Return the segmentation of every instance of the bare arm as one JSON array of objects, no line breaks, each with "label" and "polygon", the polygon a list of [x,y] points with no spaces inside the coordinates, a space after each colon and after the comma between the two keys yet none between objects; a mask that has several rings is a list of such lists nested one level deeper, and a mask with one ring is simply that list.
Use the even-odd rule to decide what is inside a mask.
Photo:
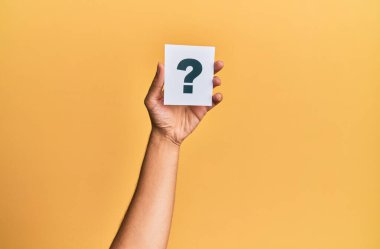
[{"label": "bare arm", "polygon": [[[168,241],[173,211],[178,160],[181,143],[196,127],[205,114],[222,100],[222,96],[219,92],[213,96],[213,106],[209,107],[201,106],[163,106],[164,67],[159,63],[156,74],[145,100],[145,104],[148,110],[151,119],[152,127],[136,190],[117,234],[111,246],[111,249],[166,249]],[[217,61],[214,65],[215,72],[221,71],[223,64],[221,61]],[[215,76],[213,81],[214,87],[221,84],[220,79]]]}]

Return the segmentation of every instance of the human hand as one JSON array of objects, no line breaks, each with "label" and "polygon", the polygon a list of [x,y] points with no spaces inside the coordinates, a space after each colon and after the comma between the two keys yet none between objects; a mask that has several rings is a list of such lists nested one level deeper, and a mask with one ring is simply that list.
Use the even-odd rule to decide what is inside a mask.
[{"label": "human hand", "polygon": [[[163,91],[164,79],[164,65],[159,63],[157,67],[157,71],[144,102],[148,110],[152,125],[152,132],[156,133],[168,139],[179,146],[187,136],[194,130],[205,115],[210,110],[222,101],[223,97],[221,93],[217,93],[212,96],[212,106],[184,106],[164,105],[163,101],[164,95]],[[223,68],[224,64],[221,60],[214,63],[214,73],[218,72]],[[221,79],[214,75],[213,82],[214,88],[221,85]]]}]

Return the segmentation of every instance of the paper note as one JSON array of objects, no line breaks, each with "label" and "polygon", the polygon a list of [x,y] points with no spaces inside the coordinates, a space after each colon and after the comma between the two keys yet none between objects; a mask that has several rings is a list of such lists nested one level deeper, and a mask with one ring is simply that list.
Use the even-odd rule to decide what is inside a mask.
[{"label": "paper note", "polygon": [[167,45],[165,47],[165,71],[164,94],[164,105],[185,105],[208,106],[212,106],[212,98],[214,67],[214,63],[215,47],[206,46]]}]

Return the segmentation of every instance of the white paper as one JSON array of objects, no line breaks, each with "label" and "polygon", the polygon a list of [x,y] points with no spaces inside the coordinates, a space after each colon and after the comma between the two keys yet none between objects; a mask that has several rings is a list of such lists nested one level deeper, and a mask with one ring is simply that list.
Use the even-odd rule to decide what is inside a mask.
[{"label": "white paper", "polygon": [[[164,94],[164,105],[187,105],[208,106],[212,106],[212,99],[213,83],[212,83],[214,72],[214,63],[215,47],[201,46],[171,45],[167,44],[165,46],[165,71]],[[194,67],[185,65],[185,63],[191,61],[187,60],[181,64],[185,66],[187,71],[177,69],[181,61],[186,59],[190,59],[195,64],[194,60],[198,61],[201,65],[201,73],[193,79],[193,83],[185,83],[185,77],[194,70]],[[199,69],[199,65],[195,67]],[[190,94],[191,89],[192,87],[192,91]]]}]

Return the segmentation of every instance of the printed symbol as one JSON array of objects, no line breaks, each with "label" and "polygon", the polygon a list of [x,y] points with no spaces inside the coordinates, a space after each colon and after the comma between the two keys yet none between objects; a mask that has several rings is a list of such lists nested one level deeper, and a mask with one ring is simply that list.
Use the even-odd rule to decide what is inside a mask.
[{"label": "printed symbol", "polygon": [[[187,67],[192,67],[192,70],[188,73],[184,79],[184,83],[193,83],[194,79],[200,75],[202,71],[202,64],[197,60],[189,58],[181,60],[177,67],[177,70],[181,70],[186,71]],[[184,84],[183,93],[193,93],[193,85]]]}]

